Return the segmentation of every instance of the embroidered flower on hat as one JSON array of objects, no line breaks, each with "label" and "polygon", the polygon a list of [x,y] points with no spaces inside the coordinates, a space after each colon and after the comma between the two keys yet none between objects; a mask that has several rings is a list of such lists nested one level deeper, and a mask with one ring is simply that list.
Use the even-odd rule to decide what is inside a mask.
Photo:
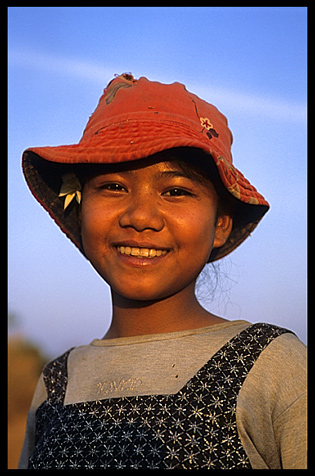
[{"label": "embroidered flower on hat", "polygon": [[203,128],[204,127],[208,130],[212,129],[213,127],[212,123],[210,121],[207,117],[200,117],[200,121]]},{"label": "embroidered flower on hat", "polygon": [[207,117],[200,117],[200,121],[203,128],[207,130],[207,133],[206,133],[210,140],[213,137],[218,137],[219,135],[215,130],[213,125]]},{"label": "embroidered flower on hat", "polygon": [[65,196],[64,211],[75,197],[76,201],[80,204],[81,200],[81,185],[78,179],[75,174],[71,173],[66,174],[62,175],[62,180],[63,182],[58,196],[61,197]]},{"label": "embroidered flower on hat", "polygon": [[200,117],[200,115],[199,115],[196,103],[194,100],[192,100],[194,104],[196,113],[200,121],[202,128],[201,132],[202,134],[205,129],[207,131],[206,134],[208,137],[210,139],[219,137],[219,135],[214,128],[214,127],[209,118],[207,117]]}]

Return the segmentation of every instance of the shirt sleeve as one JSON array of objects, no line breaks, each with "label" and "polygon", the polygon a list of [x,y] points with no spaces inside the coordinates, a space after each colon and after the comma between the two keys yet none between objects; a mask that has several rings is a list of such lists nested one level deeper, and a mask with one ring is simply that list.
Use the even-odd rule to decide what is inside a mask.
[{"label": "shirt sleeve", "polygon": [[237,404],[236,415],[238,432],[253,469],[307,469],[306,428],[307,421],[306,414],[306,347],[295,335],[287,333],[278,337],[262,352],[249,373],[240,391]]},{"label": "shirt sleeve", "polygon": [[43,375],[41,375],[36,388],[34,394],[31,405],[28,415],[25,434],[24,441],[20,456],[18,465],[18,469],[28,469],[28,462],[30,455],[34,452],[35,446],[35,414],[37,409],[43,402],[47,397],[46,389],[44,384]]}]

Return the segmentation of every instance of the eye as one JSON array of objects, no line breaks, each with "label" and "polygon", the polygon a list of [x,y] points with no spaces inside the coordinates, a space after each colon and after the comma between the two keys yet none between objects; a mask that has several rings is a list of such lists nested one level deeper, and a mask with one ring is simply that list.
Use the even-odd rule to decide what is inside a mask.
[{"label": "eye", "polygon": [[192,196],[193,194],[187,190],[186,190],[182,188],[175,187],[163,193],[164,196],[177,197],[188,196]]},{"label": "eye", "polygon": [[123,186],[118,183],[112,182],[108,183],[106,183],[101,185],[99,188],[101,190],[116,192],[125,192],[127,191]]}]

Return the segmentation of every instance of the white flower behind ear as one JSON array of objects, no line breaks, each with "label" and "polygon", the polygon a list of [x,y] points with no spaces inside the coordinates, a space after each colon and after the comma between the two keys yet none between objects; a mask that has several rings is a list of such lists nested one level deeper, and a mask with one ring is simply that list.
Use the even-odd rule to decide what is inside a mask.
[{"label": "white flower behind ear", "polygon": [[81,185],[78,179],[75,174],[71,173],[66,174],[62,175],[62,184],[60,190],[59,197],[65,196],[64,207],[64,211],[75,197],[79,205],[81,201]]}]

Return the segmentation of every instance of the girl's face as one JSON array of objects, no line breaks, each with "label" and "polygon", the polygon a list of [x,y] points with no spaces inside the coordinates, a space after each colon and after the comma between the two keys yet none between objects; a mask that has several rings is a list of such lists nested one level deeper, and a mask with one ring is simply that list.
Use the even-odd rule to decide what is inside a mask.
[{"label": "girl's face", "polygon": [[84,187],[81,209],[81,233],[85,254],[97,271],[118,295],[130,300],[159,300],[180,292],[193,285],[209,257],[213,247],[223,246],[230,232],[233,220],[228,216],[217,217],[218,196],[210,181],[201,182],[188,176],[176,162],[151,162],[141,166],[137,165],[130,168],[120,168],[114,171],[99,174],[88,180]]}]

